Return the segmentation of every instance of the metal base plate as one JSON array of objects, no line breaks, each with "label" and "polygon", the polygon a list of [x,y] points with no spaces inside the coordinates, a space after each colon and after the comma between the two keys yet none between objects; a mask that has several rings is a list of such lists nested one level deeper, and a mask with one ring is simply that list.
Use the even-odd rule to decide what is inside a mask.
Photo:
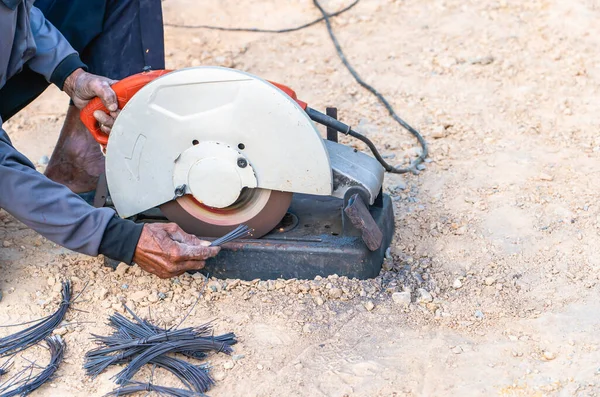
[{"label": "metal base plate", "polygon": [[389,196],[383,195],[383,207],[371,207],[370,212],[383,234],[383,241],[380,248],[370,252],[360,236],[343,236],[342,212],[343,200],[329,197],[295,194],[289,212],[283,223],[261,239],[240,241],[227,244],[218,256],[207,261],[206,266],[201,272],[212,277],[248,280],[259,279],[265,280],[281,278],[312,279],[318,275],[325,277],[334,274],[351,278],[366,279],[376,277],[380,272],[386,251],[390,244],[394,234],[394,218],[392,201]]},{"label": "metal base plate", "polygon": [[371,214],[383,233],[384,237],[381,247],[373,252],[368,249],[360,236],[342,236],[342,213],[343,200],[327,197],[295,195],[289,212],[295,215],[298,220],[297,226],[288,231],[280,232],[276,229],[259,240],[251,240],[232,243],[216,257],[207,261],[206,268],[201,272],[219,278],[236,278],[247,280],[259,278],[264,280],[282,278],[312,279],[318,275],[325,277],[332,274],[353,278],[364,279],[376,277],[380,272],[385,253],[391,242],[394,232],[393,206],[389,196],[384,196],[382,208],[371,207]]}]

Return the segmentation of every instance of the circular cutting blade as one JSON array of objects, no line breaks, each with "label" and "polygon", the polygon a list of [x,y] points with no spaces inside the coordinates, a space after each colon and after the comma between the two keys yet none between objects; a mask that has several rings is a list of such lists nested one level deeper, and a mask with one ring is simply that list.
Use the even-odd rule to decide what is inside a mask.
[{"label": "circular cutting blade", "polygon": [[279,223],[286,213],[291,203],[293,193],[262,189],[245,189],[236,203],[226,208],[215,208],[209,207],[197,201],[190,195],[185,195],[160,206],[161,212],[171,221],[177,223],[185,232],[201,237],[221,237],[241,224],[244,224],[255,230],[251,237],[258,238],[268,233]]}]

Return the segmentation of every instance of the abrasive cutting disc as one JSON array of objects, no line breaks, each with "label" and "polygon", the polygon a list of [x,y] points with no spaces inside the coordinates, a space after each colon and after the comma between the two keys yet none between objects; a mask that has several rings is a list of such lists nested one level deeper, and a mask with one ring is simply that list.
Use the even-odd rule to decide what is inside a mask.
[{"label": "abrasive cutting disc", "polygon": [[171,221],[177,223],[185,232],[201,237],[221,237],[239,225],[244,224],[255,230],[250,238],[259,238],[271,231],[283,218],[291,204],[293,193],[264,189],[245,189],[234,204],[226,208],[214,208],[206,206],[194,199],[192,195],[185,195],[160,206],[162,213]]}]

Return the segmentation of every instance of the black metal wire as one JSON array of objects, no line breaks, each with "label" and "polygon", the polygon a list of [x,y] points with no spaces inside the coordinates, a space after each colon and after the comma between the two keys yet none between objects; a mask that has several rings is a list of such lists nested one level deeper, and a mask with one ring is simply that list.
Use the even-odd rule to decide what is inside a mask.
[{"label": "black metal wire", "polygon": [[0,366],[0,377],[8,373],[14,362],[13,361],[13,357],[12,357],[8,359],[1,365]]},{"label": "black metal wire", "polygon": [[[135,320],[133,322],[118,312],[109,317],[109,324],[114,330],[113,334],[108,336],[93,335],[93,339],[101,346],[86,353],[84,367],[88,375],[94,377],[98,375],[111,365],[127,363],[127,367],[116,376],[117,383],[125,385],[129,382],[134,374],[145,364],[152,364],[169,371],[191,390],[200,393],[207,392],[214,383],[208,372],[208,365],[194,365],[178,358],[169,356],[165,353],[180,353],[192,358],[203,359],[209,351],[223,351],[227,353],[231,353],[231,346],[237,342],[233,333],[216,336],[212,336],[212,328],[210,323],[199,326],[180,329],[167,329],[153,325],[148,321],[142,319],[129,308],[125,307]],[[158,349],[162,349],[160,353],[154,354]],[[182,342],[194,342],[186,344]]]},{"label": "black metal wire", "polygon": [[104,397],[115,397],[128,395],[143,392],[155,392],[162,396],[183,397],[208,397],[204,394],[188,390],[162,386],[149,383],[144,383],[135,381],[131,381],[124,385],[104,395]]},{"label": "black metal wire", "polygon": [[[36,366],[34,362],[23,370],[16,374],[10,379],[0,386],[0,397],[5,397],[24,396],[29,394],[50,380],[58,368],[63,359],[66,345],[60,336],[49,336],[45,341],[50,353],[50,360],[48,365],[36,376],[32,376],[33,370]],[[28,370],[30,375],[25,375]]]},{"label": "black metal wire", "polygon": [[211,242],[210,246],[220,246],[226,243],[248,236],[251,236],[254,229],[249,228],[247,225],[240,225],[230,232],[223,236]]},{"label": "black metal wire", "polygon": [[[286,33],[298,31],[317,24],[326,18],[322,17],[296,27],[280,29],[245,28],[234,28],[205,25],[191,25],[170,23],[166,23],[163,25],[170,27],[190,29],[202,29],[223,31],[240,32],[263,33]],[[348,6],[332,14],[328,14],[328,18],[332,18],[338,16],[348,11],[358,4],[360,0],[356,0]]]},{"label": "black metal wire", "polygon": [[199,338],[190,340],[181,340],[164,342],[155,344],[148,347],[142,352],[134,357],[128,365],[121,371],[115,375],[116,383],[123,384],[127,382],[145,365],[149,363],[157,357],[171,353],[180,353],[188,351],[199,352],[222,352],[226,354],[231,354],[232,350],[231,346],[214,338]]},{"label": "black metal wire", "polygon": [[30,326],[20,331],[2,338],[0,338],[0,358],[17,353],[26,349],[42,341],[52,333],[64,319],[66,312],[72,302],[72,293],[70,280],[62,283],[62,300],[58,309],[53,314],[36,321]]}]

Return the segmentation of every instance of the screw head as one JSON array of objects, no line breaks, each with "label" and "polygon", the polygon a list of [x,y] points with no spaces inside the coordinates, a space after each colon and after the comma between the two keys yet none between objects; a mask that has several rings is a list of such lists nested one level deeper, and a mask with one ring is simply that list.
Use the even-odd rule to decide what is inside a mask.
[{"label": "screw head", "polygon": [[237,163],[238,167],[243,168],[245,168],[248,164],[246,159],[242,158],[238,158]]}]

